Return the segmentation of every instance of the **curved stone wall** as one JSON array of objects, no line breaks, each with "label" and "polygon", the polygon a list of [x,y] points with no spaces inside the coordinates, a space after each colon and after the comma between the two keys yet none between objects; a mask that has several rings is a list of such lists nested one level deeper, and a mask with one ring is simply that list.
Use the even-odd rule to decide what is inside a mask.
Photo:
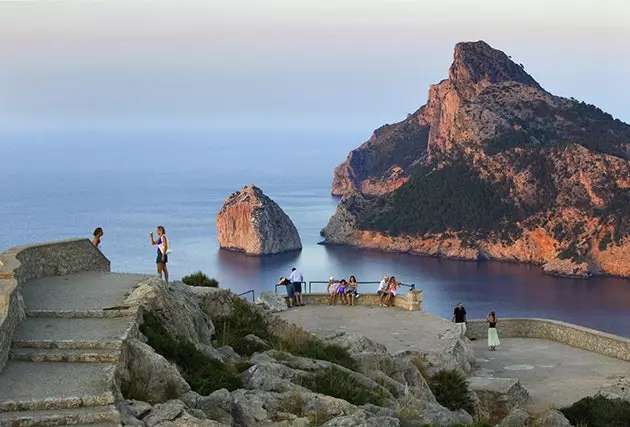
[{"label": "curved stone wall", "polygon": [[[408,311],[422,311],[423,303],[423,290],[410,290],[406,295],[401,293],[392,299],[393,306]],[[328,304],[329,300],[328,294],[324,293],[306,293],[302,294],[305,304]],[[360,297],[355,300],[356,305],[378,306],[380,303],[380,295],[374,294],[360,293]],[[337,298],[337,304],[339,304],[339,298]]]},{"label": "curved stone wall", "polygon": [[[630,339],[568,323],[549,319],[525,318],[506,318],[498,320],[497,331],[500,337],[505,338],[517,337],[524,338],[538,338],[554,341],[585,350],[623,360],[630,361]],[[487,339],[487,323],[485,319],[475,319],[468,321],[466,334],[468,338],[481,339]]]},{"label": "curved stone wall", "polygon": [[63,275],[81,271],[110,271],[110,261],[87,239],[74,239],[62,241],[20,246],[11,248],[0,254],[0,372],[5,365],[14,332],[24,318],[24,305],[19,288],[26,282],[43,277]]}]

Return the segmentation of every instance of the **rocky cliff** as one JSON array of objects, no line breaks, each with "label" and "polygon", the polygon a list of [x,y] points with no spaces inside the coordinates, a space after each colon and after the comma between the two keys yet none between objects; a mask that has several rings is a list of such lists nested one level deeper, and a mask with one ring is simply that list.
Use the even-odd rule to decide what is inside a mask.
[{"label": "rocky cliff", "polygon": [[332,193],[344,196],[336,213],[322,232],[325,242],[470,260],[491,259],[538,263],[549,273],[583,277],[593,274],[630,275],[630,126],[591,105],[550,94],[507,55],[482,41],[457,44],[447,79],[430,87],[427,103],[400,123],[380,127],[367,142],[351,152],[346,161],[335,169]]},{"label": "rocky cliff", "polygon": [[302,249],[302,245],[297,229],[286,213],[272,200],[263,194],[262,190],[252,184],[230,195],[226,200],[216,218],[216,222],[220,247],[231,250],[242,251],[249,255],[265,255]]}]

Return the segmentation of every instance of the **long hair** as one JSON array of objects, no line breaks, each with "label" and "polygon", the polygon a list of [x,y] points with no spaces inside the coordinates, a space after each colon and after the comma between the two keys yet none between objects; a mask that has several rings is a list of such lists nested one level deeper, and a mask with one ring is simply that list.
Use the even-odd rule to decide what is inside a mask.
[{"label": "long hair", "polygon": [[162,225],[158,225],[160,226],[157,226],[157,229],[161,231],[164,236],[165,232],[165,228]]},{"label": "long hair", "polygon": [[93,235],[94,237],[95,235],[95,237],[101,234],[103,234],[103,230],[102,227],[98,227],[94,230]]},{"label": "long hair", "polygon": [[349,279],[349,282],[354,283],[352,282],[356,283],[356,277],[353,275],[351,275]]}]

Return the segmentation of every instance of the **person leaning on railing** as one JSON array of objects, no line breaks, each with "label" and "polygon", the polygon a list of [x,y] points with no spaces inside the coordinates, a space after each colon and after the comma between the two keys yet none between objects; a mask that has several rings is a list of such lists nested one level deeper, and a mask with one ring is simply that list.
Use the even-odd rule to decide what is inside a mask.
[{"label": "person leaning on railing", "polygon": [[279,285],[287,286],[286,287],[288,299],[288,306],[289,308],[293,307],[294,303],[295,293],[295,289],[293,283],[289,280],[281,276],[279,281],[278,284]]}]

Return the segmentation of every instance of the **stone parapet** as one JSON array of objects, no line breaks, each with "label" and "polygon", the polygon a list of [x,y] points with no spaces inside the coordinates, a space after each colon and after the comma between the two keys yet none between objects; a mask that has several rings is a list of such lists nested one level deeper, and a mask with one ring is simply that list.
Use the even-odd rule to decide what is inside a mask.
[{"label": "stone parapet", "polygon": [[11,248],[0,254],[0,372],[5,365],[13,336],[14,332],[25,317],[25,309],[20,290],[21,286],[28,281],[50,276],[66,275],[72,273],[82,271],[110,271],[110,261],[87,239],[74,239],[55,242],[20,246]]},{"label": "stone parapet", "polygon": [[[497,332],[501,338],[537,338],[550,340],[595,353],[623,360],[630,361],[630,339],[568,323],[549,319],[525,318],[502,318],[497,325]],[[487,322],[483,319],[468,320],[466,337],[476,339],[485,339],[487,335]]]},{"label": "stone parapet", "polygon": [[[392,298],[393,306],[408,311],[422,311],[423,305],[423,290],[410,290],[406,295],[402,294]],[[327,293],[306,293],[302,294],[305,304],[328,304],[329,300],[329,297]],[[355,299],[355,305],[374,306],[378,306],[380,303],[380,296],[376,294],[372,294],[360,293],[360,297]],[[338,298],[335,304],[340,305]]]}]

